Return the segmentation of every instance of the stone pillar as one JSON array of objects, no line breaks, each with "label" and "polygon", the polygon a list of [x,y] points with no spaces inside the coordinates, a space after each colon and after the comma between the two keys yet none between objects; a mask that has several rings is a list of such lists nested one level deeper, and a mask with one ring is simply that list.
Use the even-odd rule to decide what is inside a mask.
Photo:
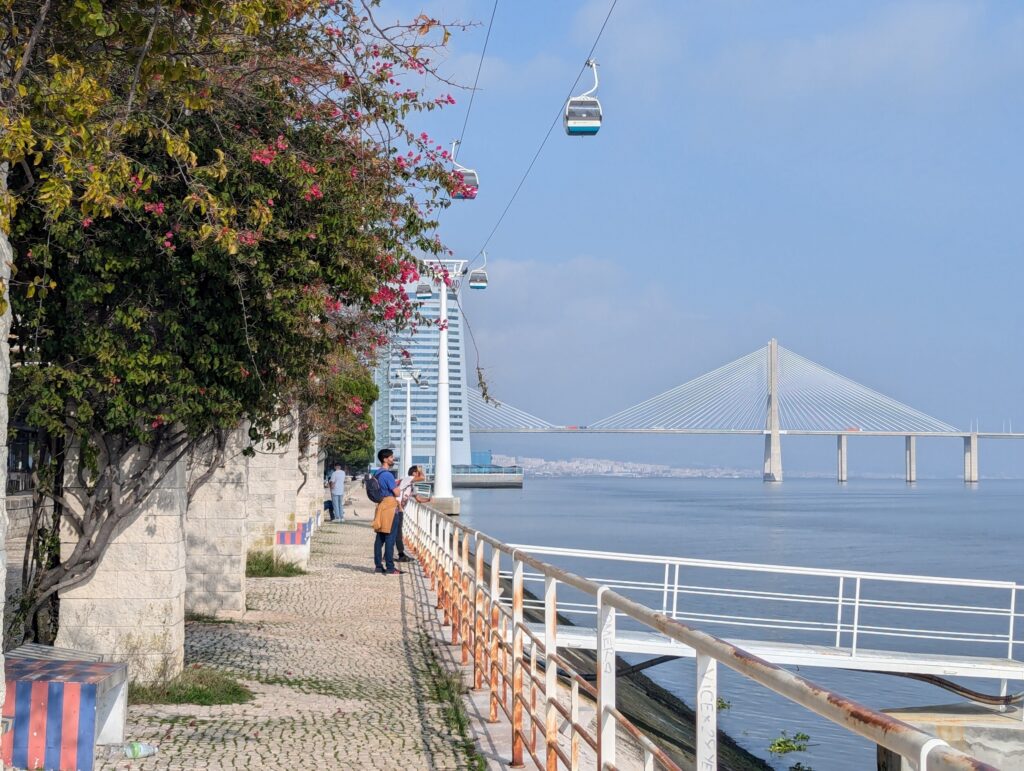
[{"label": "stone pillar", "polygon": [[778,387],[778,351],[777,342],[773,337],[768,344],[768,365],[767,422],[765,434],[764,465],[763,479],[767,482],[781,482],[783,478],[782,470],[781,447],[779,420]]},{"label": "stone pillar", "polygon": [[[186,464],[183,459],[172,467],[132,521],[122,524],[91,580],[60,593],[61,616],[56,645],[102,655],[106,661],[128,661],[130,679],[146,682],[174,676],[182,671],[184,654],[184,603],[186,583],[184,521],[186,506]],[[66,557],[78,540],[72,531],[66,527],[62,533],[62,556]]]},{"label": "stone pillar", "polygon": [[917,480],[916,465],[916,437],[912,435],[905,436],[905,457],[906,483],[915,483]]},{"label": "stone pillar", "polygon": [[275,557],[305,567],[308,562],[310,543],[310,522],[305,512],[300,513],[299,508],[300,499],[299,490],[303,480],[299,468],[300,457],[298,431],[294,429],[290,440],[277,457],[276,480],[274,550]]},{"label": "stone pillar", "polygon": [[848,438],[846,434],[841,434],[837,436],[837,481],[840,483],[846,483],[848,480],[847,465],[847,440]]},{"label": "stone pillar", "polygon": [[297,510],[300,522],[307,519],[310,523],[310,533],[315,532],[322,523],[323,503],[325,495],[323,484],[323,477],[320,472],[318,463],[319,447],[318,436],[310,435],[306,442],[306,446],[299,458],[299,465],[302,473],[298,476],[301,487],[298,492]]},{"label": "stone pillar", "polygon": [[277,493],[281,451],[279,447],[270,448],[264,442],[254,448],[254,454],[247,459],[246,490],[246,550],[260,550],[269,551],[273,549],[277,511]]},{"label": "stone pillar", "polygon": [[979,481],[978,458],[978,436],[977,432],[974,432],[964,437],[964,483],[976,483]]},{"label": "stone pillar", "polygon": [[[228,434],[223,461],[209,478],[198,489],[189,504],[185,525],[187,581],[185,603],[187,612],[226,618],[239,618],[245,611],[246,531],[246,503],[248,460],[242,453],[249,443],[247,425]],[[212,447],[206,447],[189,459],[189,480],[205,471],[211,461]]]}]

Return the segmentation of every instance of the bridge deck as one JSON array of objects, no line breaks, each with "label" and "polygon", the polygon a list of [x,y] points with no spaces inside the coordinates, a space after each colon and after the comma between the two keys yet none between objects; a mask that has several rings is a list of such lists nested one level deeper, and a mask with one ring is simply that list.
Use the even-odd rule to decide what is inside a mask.
[{"label": "bridge deck", "polygon": [[[806,666],[847,669],[1013,680],[1024,680],[1024,662],[1011,659],[877,650],[858,648],[855,655],[851,648],[726,638],[729,642],[765,660],[780,666]],[[696,654],[692,648],[653,632],[616,630],[616,652],[675,656],[692,658]],[[559,625],[557,632],[558,647],[596,650],[597,633],[595,628]],[[544,638],[544,624],[527,624],[531,631],[540,639]]]}]

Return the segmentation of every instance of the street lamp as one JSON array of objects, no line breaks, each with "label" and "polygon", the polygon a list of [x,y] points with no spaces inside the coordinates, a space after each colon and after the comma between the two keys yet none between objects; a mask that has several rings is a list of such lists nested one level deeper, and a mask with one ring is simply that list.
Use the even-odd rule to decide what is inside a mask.
[{"label": "street lamp", "polygon": [[411,412],[411,391],[412,383],[415,382],[419,385],[423,385],[419,380],[420,371],[412,369],[404,368],[397,372],[396,377],[405,383],[406,397],[405,421],[403,429],[404,437],[402,455],[402,468],[408,468],[412,463],[412,429],[411,424],[414,419]]}]

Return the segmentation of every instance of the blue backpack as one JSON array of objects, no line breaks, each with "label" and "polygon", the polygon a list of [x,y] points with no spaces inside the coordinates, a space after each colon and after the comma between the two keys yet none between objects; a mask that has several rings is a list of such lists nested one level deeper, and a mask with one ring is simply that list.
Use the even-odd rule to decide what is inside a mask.
[{"label": "blue backpack", "polygon": [[380,503],[385,496],[378,477],[386,469],[379,469],[366,481],[366,489],[367,495],[370,501],[376,503]]}]

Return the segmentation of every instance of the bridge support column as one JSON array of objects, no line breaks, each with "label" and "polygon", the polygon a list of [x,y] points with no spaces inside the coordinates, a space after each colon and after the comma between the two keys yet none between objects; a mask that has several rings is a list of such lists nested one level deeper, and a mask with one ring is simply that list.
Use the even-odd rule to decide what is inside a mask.
[{"label": "bridge support column", "polygon": [[847,441],[848,437],[844,433],[837,436],[837,481],[840,483],[846,483],[848,480],[847,467]]},{"label": "bridge support column", "polygon": [[907,483],[914,483],[917,481],[916,464],[916,437],[911,435],[905,436],[905,467],[906,471],[905,476]]},{"label": "bridge support column", "polygon": [[979,481],[978,460],[978,432],[974,432],[964,437],[964,483],[976,483]]},{"label": "bridge support column", "polygon": [[768,366],[767,423],[765,437],[764,462],[763,478],[765,482],[783,482],[781,451],[781,445],[779,425],[778,386],[778,349],[777,342],[773,337],[768,346]]}]

